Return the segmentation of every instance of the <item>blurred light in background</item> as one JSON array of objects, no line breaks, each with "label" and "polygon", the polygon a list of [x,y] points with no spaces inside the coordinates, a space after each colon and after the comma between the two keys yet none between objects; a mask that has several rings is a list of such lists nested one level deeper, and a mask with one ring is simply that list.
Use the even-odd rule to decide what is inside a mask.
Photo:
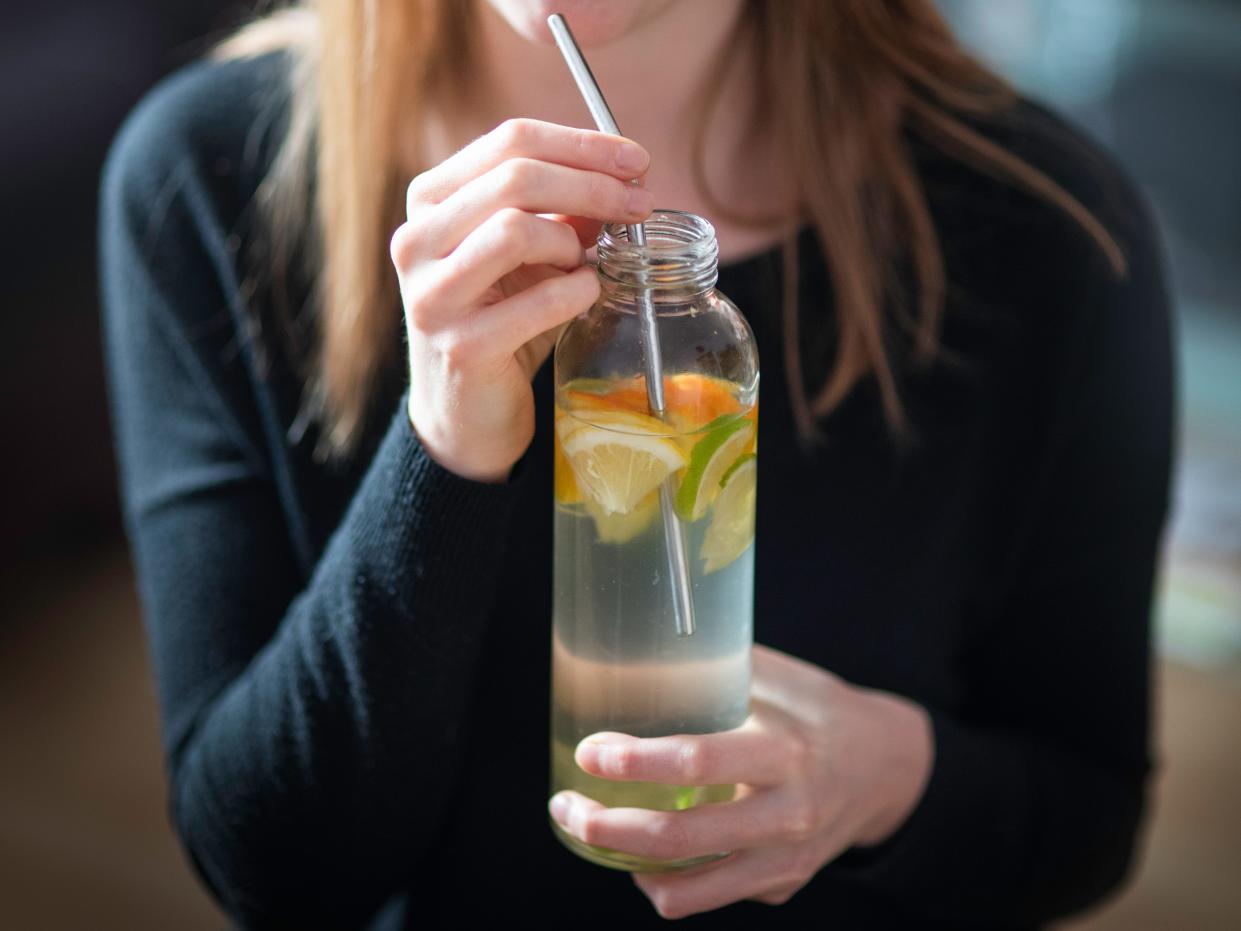
[{"label": "blurred light in background", "polygon": [[[0,459],[5,533],[0,533],[0,745],[10,751],[0,766],[0,928],[219,928],[224,921],[192,874],[168,827],[154,697],[129,566],[119,532],[114,469],[104,399],[94,263],[96,195],[102,156],[124,114],[159,76],[199,55],[259,0],[61,0],[0,6],[0,194],[7,242],[0,252],[0,428],[10,441]],[[1094,931],[1203,931],[1241,928],[1241,742],[1241,449],[1241,0],[939,0],[964,39],[1017,85],[1066,114],[1114,152],[1149,194],[1162,223],[1177,306],[1181,422],[1173,516],[1159,604],[1161,766],[1152,829],[1136,876],[1120,898],[1072,927]]]},{"label": "blurred light in background", "polygon": [[1166,243],[1176,305],[1181,423],[1172,517],[1156,618],[1161,653],[1200,666],[1227,666],[1241,661],[1241,260],[1241,4],[1227,0],[941,0],[941,5],[964,41],[1023,90],[1053,106],[1106,145],[1144,188],[1156,208]]},{"label": "blurred light in background", "polygon": [[1236,795],[1241,784],[1241,547],[1241,208],[1241,3],[1236,0],[938,0],[964,41],[1021,89],[1057,109],[1112,151],[1149,196],[1161,223],[1175,308],[1179,419],[1172,508],[1154,617],[1159,657],[1155,700],[1156,768],[1138,864],[1121,895],[1070,924],[1076,931],[1230,931],[1241,926],[1241,808]]}]

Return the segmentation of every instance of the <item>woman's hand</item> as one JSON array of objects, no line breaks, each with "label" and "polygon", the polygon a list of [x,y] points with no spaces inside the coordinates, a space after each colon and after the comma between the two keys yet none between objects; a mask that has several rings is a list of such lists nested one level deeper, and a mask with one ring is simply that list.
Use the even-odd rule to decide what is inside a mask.
[{"label": "woman's hand", "polygon": [[756,643],[752,655],[751,714],[738,729],[712,734],[638,738],[615,732],[600,732],[579,742],[575,760],[585,771],[604,778],[686,785],[739,784],[734,800],[674,812],[604,806],[574,791],[560,792],[549,802],[553,818],[583,842],[646,857],[675,860],[731,850],[730,856],[678,872],[632,874],[662,917],[675,918],[713,909],[744,899],[782,905],[826,864],[853,845],[874,845],[890,837],[915,809],[931,772],[934,748],[929,716],[920,706],[893,694],[854,687],[818,666]]},{"label": "woman's hand", "polygon": [[398,271],[407,327],[410,366],[409,417],[428,453],[448,469],[477,480],[502,481],[532,441],[535,421],[532,379],[551,350],[562,325],[592,305],[600,292],[594,267],[585,263],[585,246],[592,243],[602,222],[639,222],[654,209],[651,193],[628,181],[644,173],[650,160],[645,150],[622,137],[530,119],[508,120],[410,182],[407,197],[407,217],[391,239],[391,256]]}]

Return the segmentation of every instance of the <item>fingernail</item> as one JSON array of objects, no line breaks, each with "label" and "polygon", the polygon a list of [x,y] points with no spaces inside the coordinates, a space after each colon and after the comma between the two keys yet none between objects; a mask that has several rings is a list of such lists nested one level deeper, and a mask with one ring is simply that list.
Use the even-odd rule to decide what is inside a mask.
[{"label": "fingernail", "polygon": [[631,184],[628,196],[628,209],[633,213],[644,215],[650,212],[654,206],[654,198],[652,193],[647,189]]},{"label": "fingernail", "polygon": [[590,770],[597,769],[602,745],[586,739],[579,745],[575,753],[575,760],[580,768]]},{"label": "fingernail", "polygon": [[552,817],[559,823],[563,825],[566,820],[569,808],[569,802],[564,793],[558,793],[549,800],[549,810]]},{"label": "fingernail", "polygon": [[622,143],[618,148],[616,156],[616,163],[618,168],[624,171],[640,172],[648,165],[649,157],[644,148],[632,143]]}]

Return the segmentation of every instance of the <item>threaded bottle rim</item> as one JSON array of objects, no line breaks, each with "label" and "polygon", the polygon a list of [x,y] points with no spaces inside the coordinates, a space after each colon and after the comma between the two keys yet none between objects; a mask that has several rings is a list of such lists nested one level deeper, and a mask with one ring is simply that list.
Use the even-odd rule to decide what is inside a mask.
[{"label": "threaded bottle rim", "polygon": [[718,279],[718,243],[713,225],[704,217],[684,211],[669,209],[655,209],[643,225],[646,241],[642,246],[630,242],[626,225],[619,223],[604,224],[597,238],[598,270],[605,282],[622,288],[696,293],[712,288]]}]

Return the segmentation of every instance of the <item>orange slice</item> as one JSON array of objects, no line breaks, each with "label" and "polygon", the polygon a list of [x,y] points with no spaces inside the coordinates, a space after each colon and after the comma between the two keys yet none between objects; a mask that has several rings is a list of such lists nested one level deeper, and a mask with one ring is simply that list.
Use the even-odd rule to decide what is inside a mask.
[{"label": "orange slice", "polygon": [[559,434],[560,420],[565,416],[562,409],[557,407],[555,413],[555,420],[557,427],[553,441],[554,449],[554,495],[557,502],[565,504],[576,504],[583,501],[583,496],[577,482],[571,466],[564,452]]},{"label": "orange slice", "polygon": [[[728,380],[700,373],[685,372],[664,376],[665,403],[670,411],[670,417],[677,425],[680,432],[693,432],[725,414],[740,411],[740,405],[734,393],[734,386]],[[607,409],[649,413],[644,375],[614,382],[611,390],[601,390],[604,383],[596,379],[582,379],[570,384],[565,392],[565,403],[570,409],[596,410]]]}]

